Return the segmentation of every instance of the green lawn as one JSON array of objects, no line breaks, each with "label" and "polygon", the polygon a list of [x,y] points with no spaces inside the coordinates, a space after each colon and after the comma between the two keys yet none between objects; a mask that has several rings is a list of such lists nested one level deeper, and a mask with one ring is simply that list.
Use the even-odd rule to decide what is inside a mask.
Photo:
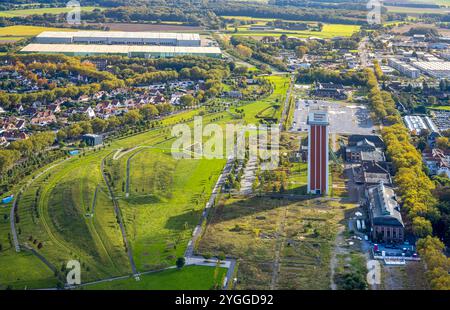
[{"label": "green lawn", "polygon": [[[71,12],[74,8],[69,8],[63,7],[61,8],[42,8],[28,9],[12,10],[4,11],[0,11],[0,17],[8,17],[6,18],[15,17],[20,17],[32,15],[54,14],[58,14]],[[93,9],[98,9],[103,10],[103,8],[88,6],[81,6],[81,11],[85,11],[89,12],[95,10]]]},{"label": "green lawn", "polygon": [[0,264],[1,268],[0,277],[0,290],[5,289],[9,286],[15,289],[23,289],[44,288],[55,287],[57,281],[56,280],[52,271],[47,266],[31,253],[23,252],[17,253],[12,249],[1,251],[0,254]]},{"label": "green lawn", "polygon": [[286,93],[290,82],[288,77],[284,76],[270,76],[266,78],[274,85],[274,92],[269,96],[265,98],[249,104],[238,108],[244,110],[245,116],[245,122],[249,124],[259,124],[260,119],[256,116],[266,110],[268,109],[274,111],[270,108],[276,105],[280,105],[280,108],[276,110],[275,117],[279,118],[281,116],[282,108],[284,105],[284,101],[286,97]]},{"label": "green lawn", "polygon": [[82,289],[95,290],[208,290],[213,288],[215,284],[222,285],[226,272],[226,268],[220,268],[201,266],[187,266],[180,270],[175,269],[167,270],[151,274],[144,275],[140,277],[140,281],[137,281],[133,278],[108,282],[86,286]]},{"label": "green lawn", "polygon": [[[213,187],[223,167],[225,160],[199,160],[189,159],[177,160],[173,158],[169,151],[162,151],[151,149],[144,149],[132,158],[130,165],[130,196],[126,198],[122,189],[125,178],[115,181],[117,195],[122,197],[119,201],[138,270],[151,270],[175,265],[175,259],[183,255],[193,229],[196,226]],[[130,156],[125,156],[120,165],[116,165],[113,169],[123,171],[125,176],[126,159]]]}]

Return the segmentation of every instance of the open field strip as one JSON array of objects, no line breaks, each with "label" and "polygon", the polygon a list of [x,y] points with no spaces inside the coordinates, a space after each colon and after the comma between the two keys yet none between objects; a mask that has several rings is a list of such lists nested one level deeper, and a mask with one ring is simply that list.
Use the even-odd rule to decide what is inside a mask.
[{"label": "open field strip", "polygon": [[226,272],[226,268],[216,268],[200,266],[187,266],[180,270],[171,269],[148,274],[140,276],[140,282],[132,278],[122,279],[84,286],[82,289],[89,290],[207,290],[211,289],[216,285],[221,285]]},{"label": "open field strip", "polygon": [[450,10],[450,8],[436,8],[410,7],[392,6],[384,5],[384,6],[390,14],[391,13],[404,13],[417,15],[426,14],[449,14]]},{"label": "open field strip", "polygon": [[14,26],[0,27],[0,44],[2,44],[2,41],[18,41],[25,38],[33,37],[39,34],[44,31],[76,31],[75,29],[63,28],[44,27],[36,26],[28,26],[16,25]]},{"label": "open field strip", "polygon": [[[58,14],[71,12],[74,9],[72,8],[60,7],[62,8],[42,8],[28,9],[12,10],[4,11],[0,11],[0,17],[19,17],[33,15],[54,14]],[[104,8],[89,6],[81,6],[80,8],[83,13],[83,11],[87,12],[94,11],[92,10],[98,9],[103,10]]]}]

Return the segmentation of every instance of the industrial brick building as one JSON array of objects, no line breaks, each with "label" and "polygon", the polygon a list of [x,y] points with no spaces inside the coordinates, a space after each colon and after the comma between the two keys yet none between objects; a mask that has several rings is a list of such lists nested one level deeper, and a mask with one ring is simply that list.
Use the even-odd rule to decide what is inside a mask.
[{"label": "industrial brick building", "polygon": [[380,182],[379,184],[368,188],[366,193],[369,213],[369,217],[371,225],[371,237],[374,242],[399,243],[403,242],[404,238],[404,223],[403,223],[399,207],[395,197],[395,194],[392,188],[385,186],[383,182]]}]

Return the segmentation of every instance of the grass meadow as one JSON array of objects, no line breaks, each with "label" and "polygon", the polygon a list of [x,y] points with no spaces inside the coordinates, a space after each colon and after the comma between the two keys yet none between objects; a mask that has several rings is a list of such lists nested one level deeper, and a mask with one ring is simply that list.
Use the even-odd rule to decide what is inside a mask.
[{"label": "grass meadow", "polygon": [[83,289],[88,290],[208,290],[212,288],[217,284],[222,284],[226,273],[226,268],[219,268],[200,266],[186,266],[180,270],[174,269],[166,270],[141,276],[139,282],[132,278],[85,286]]}]

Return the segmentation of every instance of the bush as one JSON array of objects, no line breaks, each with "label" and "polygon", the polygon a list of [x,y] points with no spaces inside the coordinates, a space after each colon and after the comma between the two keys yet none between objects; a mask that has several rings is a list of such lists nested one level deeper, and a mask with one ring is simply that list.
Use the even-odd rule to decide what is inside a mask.
[{"label": "bush", "polygon": [[183,257],[179,257],[176,262],[176,265],[178,269],[180,269],[184,267],[185,263],[185,258]]}]

